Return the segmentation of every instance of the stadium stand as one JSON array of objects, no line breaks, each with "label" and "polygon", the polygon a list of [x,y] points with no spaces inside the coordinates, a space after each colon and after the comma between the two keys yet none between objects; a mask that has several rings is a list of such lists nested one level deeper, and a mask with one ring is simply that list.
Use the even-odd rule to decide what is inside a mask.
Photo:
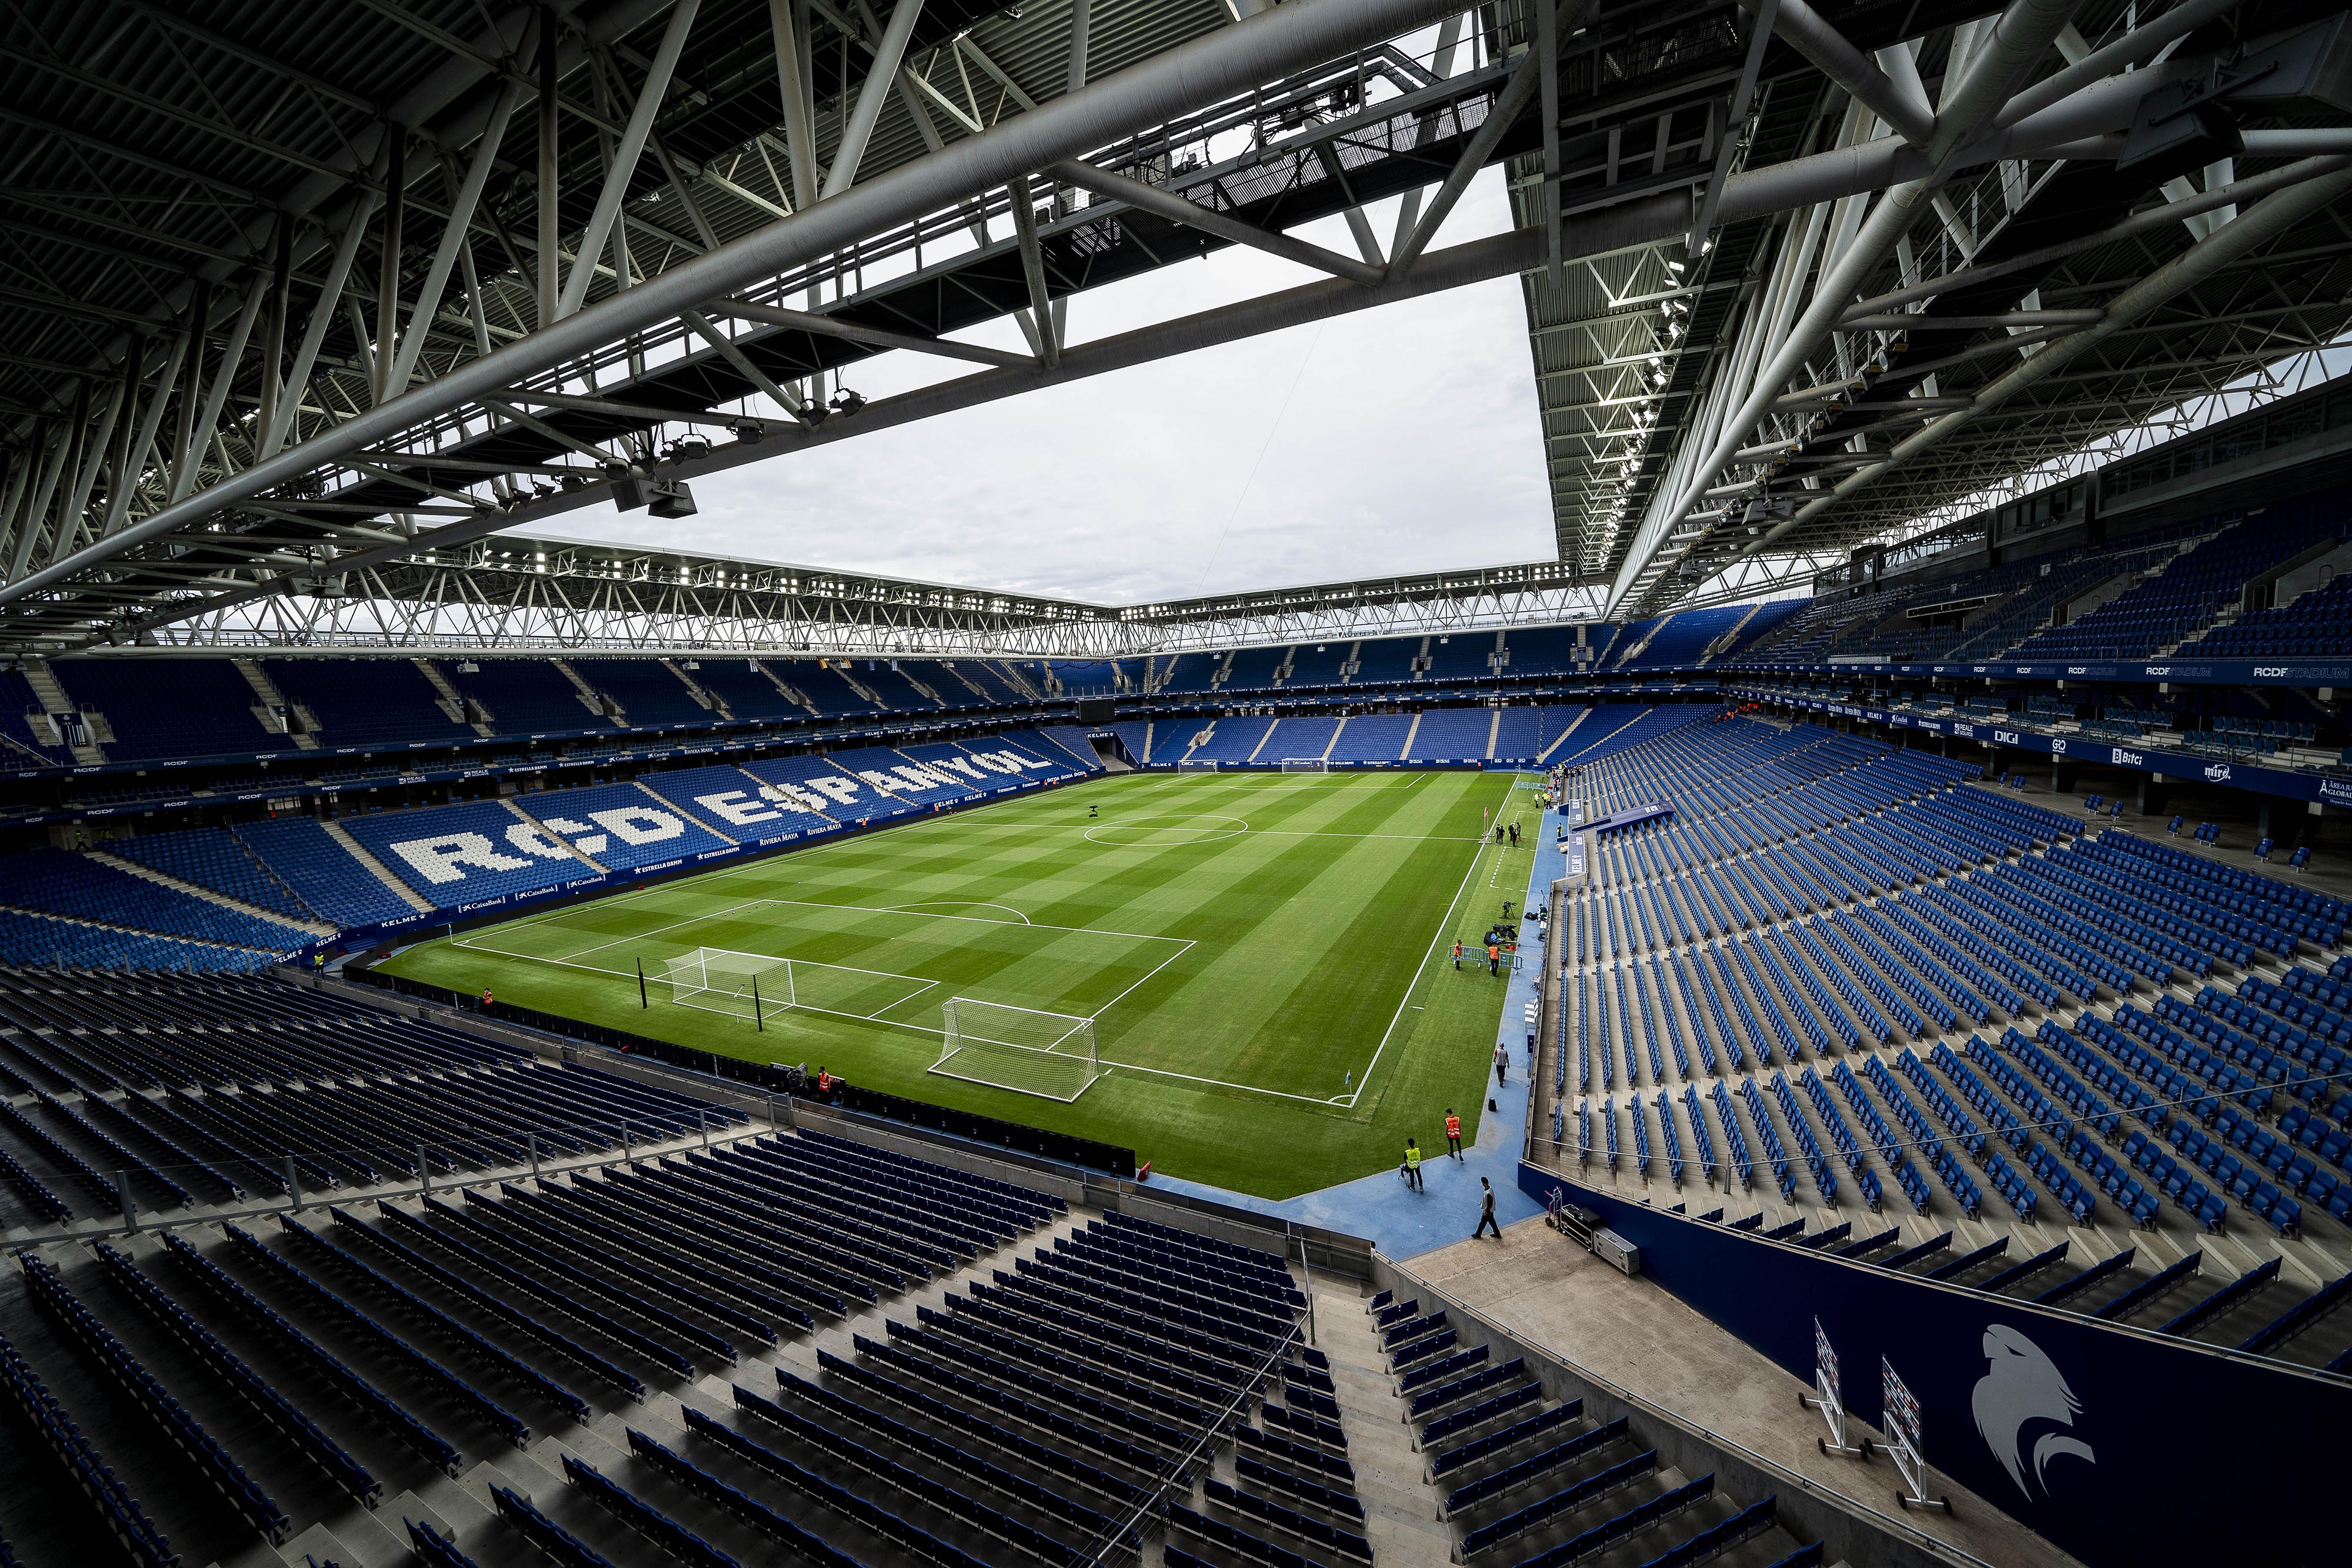
[{"label": "stadium stand", "polygon": [[1424,762],[1455,762],[1482,759],[1487,756],[1487,746],[1496,723],[1494,711],[1484,707],[1427,709],[1421,713],[1419,725],[1412,734],[1410,760]]},{"label": "stadium stand", "polygon": [[398,918],[411,912],[409,907],[334,840],[316,819],[291,815],[240,824],[233,832],[316,916],[345,927],[357,927]]},{"label": "stadium stand", "polygon": [[1207,741],[1178,754],[1172,760],[1215,761],[1224,764],[1246,763],[1260,753],[1262,746],[1277,721],[1257,716],[1237,716],[1216,720]]},{"label": "stadium stand", "polygon": [[2352,616],[2352,574],[2337,574],[2325,585],[2283,604],[2256,611],[2202,633],[2183,645],[2200,656],[2231,658],[2323,657],[2342,653],[2347,643],[2347,616]]},{"label": "stadium stand", "polygon": [[278,877],[272,874],[228,829],[201,829],[113,840],[107,846],[113,854],[275,914],[299,920],[317,918]]},{"label": "stadium stand", "polygon": [[546,791],[518,797],[514,803],[541,825],[609,871],[633,870],[724,848],[730,842],[693,814],[632,783]]},{"label": "stadium stand", "polygon": [[1410,714],[1360,714],[1349,716],[1331,745],[1328,759],[1333,763],[1395,763],[1400,758],[1416,716]]},{"label": "stadium stand", "polygon": [[588,702],[579,688],[551,660],[496,658],[478,662],[436,661],[436,667],[451,686],[478,705],[500,736],[521,736],[611,729],[614,722]]},{"label": "stadium stand", "polygon": [[724,705],[728,715],[736,721],[774,721],[804,719],[811,716],[810,710],[793,700],[777,683],[798,689],[795,682],[780,673],[771,675],[775,664],[753,659],[715,658],[698,662],[685,673]]},{"label": "stadium stand", "polygon": [[2029,638],[2010,652],[2014,658],[2142,657],[2164,653],[2207,626],[2218,612],[2237,601],[2249,578],[2319,545],[2340,538],[2348,524],[2344,497],[2331,492],[2290,500],[2222,530],[2205,542],[2170,560],[2157,575],[2103,604],[2081,619]]},{"label": "stadium stand", "polygon": [[1260,763],[1277,763],[1293,759],[1320,760],[1337,737],[1341,720],[1321,716],[1283,718],[1277,721],[1255,753]]},{"label": "stadium stand", "polygon": [[289,735],[265,727],[254,710],[258,701],[256,692],[234,664],[223,658],[127,662],[95,659],[60,661],[50,669],[81,712],[101,714],[114,738],[102,742],[108,758],[116,761],[293,751],[296,744]]},{"label": "stadium stand", "polygon": [[[1562,913],[1568,973],[1558,1030],[1547,1036],[1557,1156],[1592,1182],[1683,1185],[1696,1176],[1753,1205],[1755,1228],[1843,1245],[1818,1218],[1849,1204],[1902,1216],[1881,1245],[1906,1244],[1893,1267],[2227,1345],[2250,1344],[2310,1367],[2352,1363],[2352,1314],[2272,1270],[2136,1263],[2134,1236],[2160,1231],[2178,1258],[2214,1231],[2294,1239],[2352,1213],[2352,1103],[2333,1080],[2352,1060],[2352,995],[2294,960],[2341,947],[2352,904],[2112,828],[2105,831],[1976,786],[1966,766],[1821,728],[1737,718],[1659,731],[1594,758],[1580,785],[1597,811],[1657,797],[1674,801],[1675,817],[1601,837]],[[2053,1211],[2105,1250],[2083,1258],[2016,1227]],[[1950,1228],[1961,1218],[1990,1228],[1995,1242],[1949,1256]]]},{"label": "stadium stand", "polygon": [[405,748],[472,737],[472,729],[439,706],[439,693],[413,661],[403,659],[271,659],[259,662],[271,683],[288,700],[317,720],[316,737],[322,747]]},{"label": "stadium stand", "polygon": [[708,724],[717,716],[695,701],[693,692],[665,661],[651,659],[572,659],[564,662],[591,687],[612,699],[622,711],[625,723],[633,727]]},{"label": "stadium stand", "polygon": [[436,905],[472,903],[553,888],[571,879],[594,874],[594,870],[534,822],[497,802],[467,802],[425,810],[350,820],[344,826],[352,837],[413,889]]},{"label": "stadium stand", "polygon": [[1152,754],[1152,746],[1157,727],[1151,721],[1127,720],[1115,723],[1109,727],[1136,766],[1148,766],[1157,760]]},{"label": "stadium stand", "polygon": [[300,928],[233,909],[117,869],[86,855],[37,849],[7,862],[5,903],[20,910],[156,934],[185,936],[214,943],[267,951],[287,951],[302,945],[308,936]]}]

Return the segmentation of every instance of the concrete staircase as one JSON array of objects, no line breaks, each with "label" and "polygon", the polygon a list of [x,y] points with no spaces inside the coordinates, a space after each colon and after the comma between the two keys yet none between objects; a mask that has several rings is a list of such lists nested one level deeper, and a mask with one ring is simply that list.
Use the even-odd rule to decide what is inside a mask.
[{"label": "concrete staircase", "polygon": [[949,663],[943,663],[937,667],[945,671],[951,675],[968,691],[985,701],[993,700],[990,694],[956,665]]},{"label": "concrete staircase", "polygon": [[1341,1276],[1311,1274],[1316,1348],[1329,1360],[1349,1461],[1356,1471],[1356,1492],[1366,1512],[1365,1531],[1381,1568],[1432,1568],[1448,1563],[1453,1535],[1438,1516],[1439,1492],[1424,1479],[1424,1463],[1416,1448],[1404,1401],[1399,1397],[1372,1318],[1363,1306],[1370,1288]]},{"label": "concrete staircase", "polygon": [[625,714],[617,701],[587,683],[567,661],[557,659],[550,662],[574,687],[579,699],[592,713],[617,727],[626,727]]},{"label": "concrete staircase", "polygon": [[319,727],[315,716],[308,708],[289,702],[256,660],[242,657],[230,660],[259,699],[252,711],[266,730],[289,735],[299,749],[314,750],[320,746],[314,731]]},{"label": "concrete staircase", "polygon": [[675,659],[664,658],[658,662],[680,680],[698,704],[723,719],[732,720],[735,716],[723,698],[694,679],[688,669]]},{"label": "concrete staircase", "polygon": [[495,735],[493,716],[481,704],[459,692],[433,661],[420,658],[411,661],[438,693],[436,704],[453,723],[469,726],[478,736],[487,737]]},{"label": "concrete staircase", "polygon": [[786,682],[766,664],[753,660],[759,671],[786,699],[814,716],[819,712],[813,701],[801,690]]},{"label": "concrete staircase", "polygon": [[133,861],[95,850],[85,852],[90,859],[110,868],[249,916],[299,928],[320,936],[333,936],[338,927],[318,920],[288,915],[238,900],[206,887],[173,877]]},{"label": "concrete staircase", "polygon": [[[76,764],[99,767],[108,761],[95,733],[104,723],[100,716],[80,716],[76,703],[66,694],[45,660],[28,656],[20,661],[21,672],[41,704],[42,711],[59,726],[60,737]],[[89,741],[79,741],[74,738],[76,717],[87,723],[92,734]]]},{"label": "concrete staircase", "polygon": [[331,821],[321,821],[320,824],[326,833],[405,904],[417,912],[430,912],[435,906],[419,895],[338,823]]},{"label": "concrete staircase", "polygon": [[901,666],[898,672],[905,681],[919,694],[943,709],[949,706],[936,689],[916,675],[909,667]]}]

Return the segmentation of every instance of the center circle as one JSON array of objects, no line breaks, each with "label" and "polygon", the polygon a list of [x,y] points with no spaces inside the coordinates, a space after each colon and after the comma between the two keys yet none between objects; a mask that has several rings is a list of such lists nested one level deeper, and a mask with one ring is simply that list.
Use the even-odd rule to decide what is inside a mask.
[{"label": "center circle", "polygon": [[1088,841],[1113,847],[1176,847],[1218,841],[1247,831],[1246,820],[1217,814],[1153,814],[1117,822],[1100,822],[1087,828],[1085,836]]}]

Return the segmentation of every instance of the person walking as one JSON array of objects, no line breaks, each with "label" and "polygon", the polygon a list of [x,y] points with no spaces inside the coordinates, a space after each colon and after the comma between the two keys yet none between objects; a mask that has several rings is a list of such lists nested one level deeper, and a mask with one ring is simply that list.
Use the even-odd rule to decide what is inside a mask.
[{"label": "person walking", "polygon": [[1421,1171],[1423,1154],[1413,1138],[1408,1137],[1405,1146],[1402,1172],[1409,1190],[1425,1191],[1425,1182]]},{"label": "person walking", "polygon": [[1471,1239],[1475,1240],[1491,1229],[1496,1239],[1500,1239],[1499,1226],[1495,1216],[1495,1196],[1488,1179],[1482,1176],[1482,1209],[1480,1221]]},{"label": "person walking", "polygon": [[1464,944],[1458,939],[1454,942],[1452,948],[1453,966],[1455,970],[1459,970],[1464,952]]},{"label": "person walking", "polygon": [[1499,948],[1497,945],[1490,941],[1486,947],[1486,956],[1491,976],[1499,976]]},{"label": "person walking", "polygon": [[1458,1160],[1462,1158],[1461,1122],[1459,1116],[1450,1106],[1444,1120],[1448,1145],[1448,1153]]},{"label": "person walking", "polygon": [[1493,1054],[1493,1061],[1498,1087],[1507,1082],[1506,1072],[1508,1058],[1507,1046],[1498,1040]]},{"label": "person walking", "polygon": [[1512,847],[1517,847],[1520,841],[1520,830],[1517,822],[1515,821],[1508,825],[1509,842]]}]

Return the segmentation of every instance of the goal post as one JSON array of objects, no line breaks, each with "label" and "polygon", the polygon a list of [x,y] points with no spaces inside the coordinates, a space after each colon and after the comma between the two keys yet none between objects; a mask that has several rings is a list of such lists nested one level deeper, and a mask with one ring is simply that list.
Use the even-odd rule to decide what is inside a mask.
[{"label": "goal post", "polygon": [[1321,758],[1286,758],[1281,760],[1280,768],[1283,773],[1325,773],[1328,771],[1328,764]]},{"label": "goal post", "polygon": [[964,997],[951,997],[943,1003],[941,1054],[929,1071],[1066,1103],[1076,1099],[1101,1075],[1093,1017],[1060,1014]]},{"label": "goal post", "polygon": [[868,1020],[882,1017],[935,988],[937,982],[919,976],[813,960],[702,946],[663,961],[659,982],[667,986],[670,1002],[762,1023],[792,1009]]},{"label": "goal post", "polygon": [[794,1006],[797,998],[792,959],[699,946],[693,951],[664,961],[663,981],[669,986],[672,1003],[751,1019],[755,997],[763,1018]]}]

